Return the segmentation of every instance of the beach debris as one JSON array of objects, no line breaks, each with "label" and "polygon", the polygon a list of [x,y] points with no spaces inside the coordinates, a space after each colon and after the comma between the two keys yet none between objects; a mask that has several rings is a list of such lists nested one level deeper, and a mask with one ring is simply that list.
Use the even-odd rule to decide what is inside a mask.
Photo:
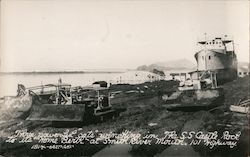
[{"label": "beach debris", "polygon": [[250,107],[250,99],[246,99],[248,100],[240,101],[235,105],[231,105],[230,108],[231,111],[240,113],[249,114],[250,110],[249,105]]},{"label": "beach debris", "polygon": [[32,103],[32,97],[28,94],[20,96],[8,96],[4,97],[2,103],[0,105],[0,111],[1,115],[0,116],[0,120],[8,120],[10,119],[22,117],[31,107]]},{"label": "beach debris", "polygon": [[152,122],[147,125],[152,127],[153,126],[157,126],[158,124],[159,123],[154,123]]}]

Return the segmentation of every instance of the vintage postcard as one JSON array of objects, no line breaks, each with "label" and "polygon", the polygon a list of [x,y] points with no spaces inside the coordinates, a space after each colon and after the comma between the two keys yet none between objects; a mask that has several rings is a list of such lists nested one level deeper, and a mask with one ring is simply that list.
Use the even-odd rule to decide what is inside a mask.
[{"label": "vintage postcard", "polygon": [[41,157],[52,156],[83,156],[104,157],[135,156],[158,157],[174,156],[181,157],[191,156],[208,157],[212,156],[235,157],[250,157],[249,146],[249,114],[250,100],[249,95],[249,0],[101,0],[0,0],[0,157],[26,156],[30,157],[37,156]]}]

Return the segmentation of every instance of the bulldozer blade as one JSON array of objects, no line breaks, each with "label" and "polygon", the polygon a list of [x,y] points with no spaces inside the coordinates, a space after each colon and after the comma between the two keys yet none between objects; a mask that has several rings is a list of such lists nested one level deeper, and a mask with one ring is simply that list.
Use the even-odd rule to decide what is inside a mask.
[{"label": "bulldozer blade", "polygon": [[33,105],[31,109],[29,117],[25,120],[38,121],[58,121],[58,122],[62,121],[66,121],[79,122],[83,120],[83,118],[85,110],[85,105],[81,104],[67,105],[61,105],[47,104],[43,104],[41,105]]}]

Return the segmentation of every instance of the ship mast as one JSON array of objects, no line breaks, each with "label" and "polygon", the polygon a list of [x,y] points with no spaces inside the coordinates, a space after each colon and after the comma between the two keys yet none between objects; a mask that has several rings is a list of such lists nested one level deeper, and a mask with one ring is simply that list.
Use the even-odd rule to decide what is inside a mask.
[{"label": "ship mast", "polygon": [[205,68],[207,71],[207,59],[206,61],[207,55],[207,51],[206,44],[207,40],[206,37],[206,33],[204,33],[205,39],[205,58],[204,56],[205,62]]}]

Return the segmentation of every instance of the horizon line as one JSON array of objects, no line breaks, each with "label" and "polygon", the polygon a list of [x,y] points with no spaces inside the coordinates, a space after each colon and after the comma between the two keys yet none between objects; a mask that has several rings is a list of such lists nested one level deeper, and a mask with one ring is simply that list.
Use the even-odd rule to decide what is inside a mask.
[{"label": "horizon line", "polygon": [[50,70],[52,71],[48,70],[40,71],[41,70],[37,71],[36,70],[30,71],[0,71],[0,74],[23,74],[27,73],[25,74],[40,73],[45,73],[43,74],[50,73],[118,73],[127,71],[132,70],[133,70],[133,69],[111,70],[101,70],[97,69],[99,70],[90,70],[92,71],[86,70]]}]

